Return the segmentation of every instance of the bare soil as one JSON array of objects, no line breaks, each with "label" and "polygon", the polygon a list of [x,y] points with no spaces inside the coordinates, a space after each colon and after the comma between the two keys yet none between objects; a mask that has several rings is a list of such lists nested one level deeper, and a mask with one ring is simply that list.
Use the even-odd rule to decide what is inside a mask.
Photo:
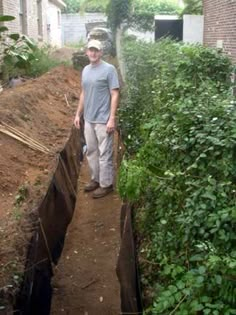
[{"label": "bare soil", "polygon": [[[57,154],[63,147],[70,133],[76,107],[77,107],[80,87],[80,74],[72,68],[61,66],[47,73],[38,79],[30,80],[17,87],[5,90],[0,96],[0,123],[4,122],[43,144],[50,150],[50,154],[46,154],[33,150],[26,145],[0,132],[0,313],[5,304],[5,298],[14,295],[22,276],[25,254],[32,229],[29,218],[30,213],[44,196],[54,170]],[[69,103],[68,107],[65,98],[65,94]]]},{"label": "bare soil", "polygon": [[119,216],[121,203],[116,193],[114,192],[101,199],[94,200],[91,193],[84,193],[83,189],[85,182],[89,181],[89,175],[88,166],[85,160],[82,166],[79,181],[79,186],[76,207],[74,217],[68,232],[62,257],[61,258],[53,281],[54,289],[52,308],[51,314],[56,315],[62,314],[73,315],[116,315],[120,314],[120,308],[119,285],[116,275],[115,270],[119,247]]}]

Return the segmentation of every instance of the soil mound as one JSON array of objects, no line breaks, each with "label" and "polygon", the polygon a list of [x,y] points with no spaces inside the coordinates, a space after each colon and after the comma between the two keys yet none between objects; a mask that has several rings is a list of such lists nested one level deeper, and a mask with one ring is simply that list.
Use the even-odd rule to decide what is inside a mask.
[{"label": "soil mound", "polygon": [[30,219],[30,213],[44,195],[54,169],[57,154],[63,147],[70,133],[79,96],[80,88],[80,74],[72,68],[61,66],[52,70],[39,78],[30,80],[17,87],[5,90],[0,95],[0,124],[6,124],[16,129],[25,135],[29,136],[49,149],[49,154],[31,148],[27,145],[9,135],[0,132],[0,238],[0,312],[7,312],[6,300],[14,296],[20,282],[24,265],[25,252],[33,227]]}]

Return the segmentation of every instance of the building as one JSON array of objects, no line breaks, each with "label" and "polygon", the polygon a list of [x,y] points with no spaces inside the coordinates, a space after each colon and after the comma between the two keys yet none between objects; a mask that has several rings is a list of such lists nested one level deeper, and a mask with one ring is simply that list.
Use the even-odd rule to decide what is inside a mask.
[{"label": "building", "polygon": [[229,55],[233,62],[236,63],[236,0],[203,0],[204,16],[204,44],[211,47],[215,47],[220,48]]},{"label": "building", "polygon": [[15,32],[27,35],[29,37],[37,42],[48,43],[54,46],[60,47],[62,45],[61,34],[61,9],[67,5],[61,0],[0,0],[0,15],[10,15],[15,17],[15,20],[6,23],[6,25],[9,29],[10,32]]},{"label": "building", "polygon": [[169,15],[155,15],[155,41],[163,37],[167,37],[168,36],[176,40],[183,41],[184,43],[195,44],[203,44],[203,15],[183,15],[182,20],[179,16]]}]

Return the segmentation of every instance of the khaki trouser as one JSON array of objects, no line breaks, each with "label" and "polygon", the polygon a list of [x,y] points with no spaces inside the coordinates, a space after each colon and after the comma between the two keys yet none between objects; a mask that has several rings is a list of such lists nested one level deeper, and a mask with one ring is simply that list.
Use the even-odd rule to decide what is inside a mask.
[{"label": "khaki trouser", "polygon": [[106,131],[106,124],[89,123],[85,120],[85,127],[84,131],[87,148],[87,158],[89,166],[91,173],[91,179],[99,183],[101,187],[107,187],[113,184],[113,133],[108,134]]}]

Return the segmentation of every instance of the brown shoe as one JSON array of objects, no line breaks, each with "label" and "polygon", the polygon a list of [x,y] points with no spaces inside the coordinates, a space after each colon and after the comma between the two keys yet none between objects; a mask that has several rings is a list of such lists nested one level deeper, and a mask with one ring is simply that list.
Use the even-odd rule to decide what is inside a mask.
[{"label": "brown shoe", "polygon": [[91,182],[87,184],[84,188],[85,193],[86,192],[90,192],[95,190],[99,187],[99,183],[95,181],[91,180]]},{"label": "brown shoe", "polygon": [[111,192],[113,191],[113,185],[111,185],[107,187],[100,187],[95,190],[93,194],[93,198],[98,199],[96,198],[101,198],[105,196]]}]

